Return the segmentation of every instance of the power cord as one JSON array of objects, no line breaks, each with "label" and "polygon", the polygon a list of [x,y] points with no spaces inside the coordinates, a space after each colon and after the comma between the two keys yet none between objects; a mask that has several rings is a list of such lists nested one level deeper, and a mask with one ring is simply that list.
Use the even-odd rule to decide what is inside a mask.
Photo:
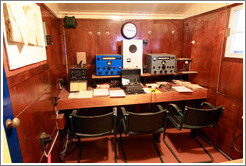
[{"label": "power cord", "polygon": [[236,151],[240,153],[242,153],[244,152],[237,149],[235,144],[237,140],[240,136],[243,136],[242,132],[241,134],[240,134],[236,137],[235,137],[233,142],[233,146]]}]

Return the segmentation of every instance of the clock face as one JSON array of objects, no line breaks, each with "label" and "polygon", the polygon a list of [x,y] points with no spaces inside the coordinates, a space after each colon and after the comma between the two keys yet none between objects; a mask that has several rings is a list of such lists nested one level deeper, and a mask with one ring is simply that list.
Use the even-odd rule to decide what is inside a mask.
[{"label": "clock face", "polygon": [[135,37],[137,33],[137,29],[136,25],[130,22],[126,23],[122,26],[122,33],[125,38],[130,39]]}]

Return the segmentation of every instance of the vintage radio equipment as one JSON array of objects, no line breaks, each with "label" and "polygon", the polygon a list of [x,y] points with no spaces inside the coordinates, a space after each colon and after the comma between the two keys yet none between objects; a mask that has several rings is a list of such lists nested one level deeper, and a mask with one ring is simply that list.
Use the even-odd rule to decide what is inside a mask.
[{"label": "vintage radio equipment", "polygon": [[70,85],[70,92],[75,92],[87,90],[87,68],[85,67],[74,67],[69,69]]},{"label": "vintage radio equipment", "polygon": [[126,68],[139,68],[141,72],[141,74],[143,73],[142,69],[142,65],[143,49],[143,40],[122,40],[121,51],[121,52],[123,56],[123,67]]},{"label": "vintage radio equipment", "polygon": [[141,80],[141,74],[140,76],[141,70],[139,69],[124,69],[126,68],[122,69],[122,77],[121,75],[122,81],[122,86],[124,90],[125,90],[127,94],[145,93],[142,87]]},{"label": "vintage radio equipment", "polygon": [[149,53],[151,54],[146,54],[146,59],[145,64],[146,62],[147,66],[148,73],[153,74],[170,74],[174,73],[175,69],[175,55],[170,54],[166,53]]},{"label": "vintage radio equipment", "polygon": [[192,59],[190,58],[177,58],[176,61],[176,68],[177,72],[188,71],[190,71],[190,67]]},{"label": "vintage radio equipment", "polygon": [[97,76],[114,75],[120,75],[121,73],[121,69],[123,68],[122,63],[122,55],[114,54],[116,55],[103,54],[100,54],[96,55],[96,74]]}]

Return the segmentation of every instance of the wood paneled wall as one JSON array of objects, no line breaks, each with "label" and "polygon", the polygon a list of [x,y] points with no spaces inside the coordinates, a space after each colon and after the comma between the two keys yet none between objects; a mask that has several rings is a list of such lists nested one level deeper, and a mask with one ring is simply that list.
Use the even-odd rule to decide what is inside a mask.
[{"label": "wood paneled wall", "polygon": [[[42,4],[39,4],[41,10],[42,18],[46,23],[47,35],[52,35],[53,45],[51,45],[46,48],[47,54],[47,60],[10,71],[9,68],[7,58],[7,54],[4,43],[3,46],[3,62],[6,74],[14,116],[20,118],[20,125],[17,129],[18,136],[20,144],[23,162],[27,162],[38,163],[42,158],[43,150],[42,150],[39,142],[39,138],[42,132],[49,134],[54,137],[56,133],[56,117],[53,104],[53,96],[58,93],[57,83],[59,78],[64,76],[65,72],[65,63],[62,51],[62,40],[61,42],[62,35],[60,29],[61,20],[55,18],[51,13],[46,10]],[[57,150],[55,148],[52,158],[52,162],[59,162],[59,155]]]},{"label": "wood paneled wall", "polygon": [[[226,108],[225,109],[217,128],[204,130],[204,133],[220,148],[231,157],[236,158],[240,158],[244,156],[233,148],[233,142],[236,136],[243,132],[243,122],[242,118],[243,112],[243,63],[242,59],[238,59],[224,58],[224,55],[226,39],[224,36],[225,30],[228,24],[230,13],[230,7],[205,14],[186,19],[184,20],[182,57],[189,57],[193,59],[191,66],[192,70],[198,71],[197,75],[191,78],[193,82],[197,83],[209,89],[208,97],[207,101],[217,106],[222,105]],[[241,137],[236,143],[238,149],[242,150],[243,144]],[[191,41],[195,41],[195,44],[191,44]]]},{"label": "wood paneled wall", "polygon": [[[138,32],[134,39],[139,40],[148,40],[148,44],[143,46],[143,63],[145,63],[145,54],[150,52],[157,53],[171,53],[179,57],[181,56],[183,20],[128,20],[124,21],[102,20],[91,20],[77,19],[77,26],[75,29],[71,28],[65,28],[66,43],[67,55],[68,66],[76,65],[76,52],[86,52],[87,60],[88,74],[89,80],[91,78],[91,74],[95,74],[95,54],[121,54],[121,40],[125,40],[121,33],[121,28],[124,23],[128,21],[131,21],[136,24]],[[101,33],[101,35],[97,35],[97,31]],[[153,32],[150,34],[147,32],[149,31]],[[92,35],[89,35],[89,32],[92,32]],[[106,32],[109,32],[109,35],[106,35]]]}]

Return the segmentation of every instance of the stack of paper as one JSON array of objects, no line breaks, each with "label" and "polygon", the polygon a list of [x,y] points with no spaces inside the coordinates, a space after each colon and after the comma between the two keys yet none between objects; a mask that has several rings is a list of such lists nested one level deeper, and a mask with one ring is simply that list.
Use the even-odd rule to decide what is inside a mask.
[{"label": "stack of paper", "polygon": [[92,98],[93,96],[92,90],[88,91],[82,91],[75,93],[70,93],[68,97],[69,98]]},{"label": "stack of paper", "polygon": [[94,89],[94,96],[108,96],[109,94],[109,93],[108,89]]},{"label": "stack of paper", "polygon": [[193,91],[189,89],[184,86],[177,86],[175,87],[171,87],[174,89],[179,92],[191,92]]},{"label": "stack of paper", "polygon": [[125,97],[126,96],[123,90],[111,90],[109,91],[110,97]]}]

